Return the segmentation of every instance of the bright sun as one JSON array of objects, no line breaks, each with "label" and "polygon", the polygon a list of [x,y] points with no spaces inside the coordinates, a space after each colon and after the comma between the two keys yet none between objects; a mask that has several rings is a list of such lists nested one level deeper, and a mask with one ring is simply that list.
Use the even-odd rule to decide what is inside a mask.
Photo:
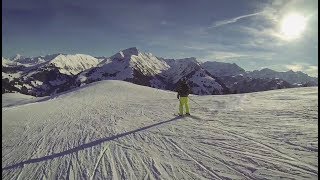
[{"label": "bright sun", "polygon": [[289,40],[297,38],[301,35],[304,30],[306,26],[306,19],[304,16],[297,14],[289,14],[283,18],[281,22],[281,28],[280,30],[282,35],[285,39]]}]

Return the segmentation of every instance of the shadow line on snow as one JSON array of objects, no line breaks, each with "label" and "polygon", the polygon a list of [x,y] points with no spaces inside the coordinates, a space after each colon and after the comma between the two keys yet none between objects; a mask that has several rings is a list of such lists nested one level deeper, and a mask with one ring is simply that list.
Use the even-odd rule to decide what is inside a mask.
[{"label": "shadow line on snow", "polygon": [[72,153],[77,152],[84,149],[89,148],[102,143],[105,142],[110,141],[138,132],[157,126],[163,124],[171,122],[182,118],[178,117],[176,117],[169,120],[165,121],[164,121],[147,126],[130,131],[126,132],[116,135],[109,137],[104,138],[96,140],[92,142],[87,143],[62,152],[49,155],[38,158],[31,159],[15,164],[2,168],[2,172],[4,170],[8,170],[13,168],[22,167],[23,165],[41,162],[43,161],[50,160],[67,155]]}]

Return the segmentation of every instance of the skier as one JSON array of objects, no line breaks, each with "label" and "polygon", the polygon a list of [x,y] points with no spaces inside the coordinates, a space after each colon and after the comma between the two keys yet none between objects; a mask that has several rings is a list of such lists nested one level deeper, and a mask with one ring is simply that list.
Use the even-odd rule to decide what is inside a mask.
[{"label": "skier", "polygon": [[189,102],[188,96],[191,92],[192,93],[190,88],[187,83],[187,79],[186,78],[182,78],[178,84],[177,89],[176,87],[176,92],[178,92],[177,97],[180,101],[179,108],[179,116],[183,116],[183,107],[185,104],[186,111],[186,115],[190,115]]}]

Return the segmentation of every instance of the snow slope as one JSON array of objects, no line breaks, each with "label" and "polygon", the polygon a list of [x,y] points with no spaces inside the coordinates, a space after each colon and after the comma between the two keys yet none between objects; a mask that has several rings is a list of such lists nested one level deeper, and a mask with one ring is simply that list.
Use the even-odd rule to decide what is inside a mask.
[{"label": "snow slope", "polygon": [[74,91],[64,93],[42,102],[2,108],[2,179],[278,179],[282,178],[293,179],[318,179],[318,91],[318,87],[278,90],[256,93],[212,96],[191,96],[191,117],[177,118],[172,115],[179,108],[175,92],[159,90],[126,82],[109,80],[92,83]]},{"label": "snow slope", "polygon": [[36,102],[42,99],[46,98],[48,97],[36,97],[28,95],[26,95],[18,93],[4,93],[6,94],[2,94],[2,107],[7,107],[19,105],[31,103]]}]

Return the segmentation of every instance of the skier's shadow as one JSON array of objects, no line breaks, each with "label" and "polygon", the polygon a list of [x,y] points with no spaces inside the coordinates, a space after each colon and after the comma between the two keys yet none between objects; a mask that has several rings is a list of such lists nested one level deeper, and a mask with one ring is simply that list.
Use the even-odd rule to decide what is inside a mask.
[{"label": "skier's shadow", "polygon": [[45,156],[38,158],[31,159],[9,166],[2,168],[2,172],[4,170],[12,169],[13,168],[22,167],[27,164],[36,163],[44,161],[53,159],[67,155],[72,153],[77,152],[84,149],[92,147],[99,144],[117,139],[135,133],[163,124],[171,122],[182,118],[178,117],[175,117],[175,118],[165,121],[164,121],[154,124],[144,127],[134,130],[126,132],[113,136],[100,139],[97,140],[89,143],[83,144],[77,147],[58,153],[53,154],[51,155]]}]

